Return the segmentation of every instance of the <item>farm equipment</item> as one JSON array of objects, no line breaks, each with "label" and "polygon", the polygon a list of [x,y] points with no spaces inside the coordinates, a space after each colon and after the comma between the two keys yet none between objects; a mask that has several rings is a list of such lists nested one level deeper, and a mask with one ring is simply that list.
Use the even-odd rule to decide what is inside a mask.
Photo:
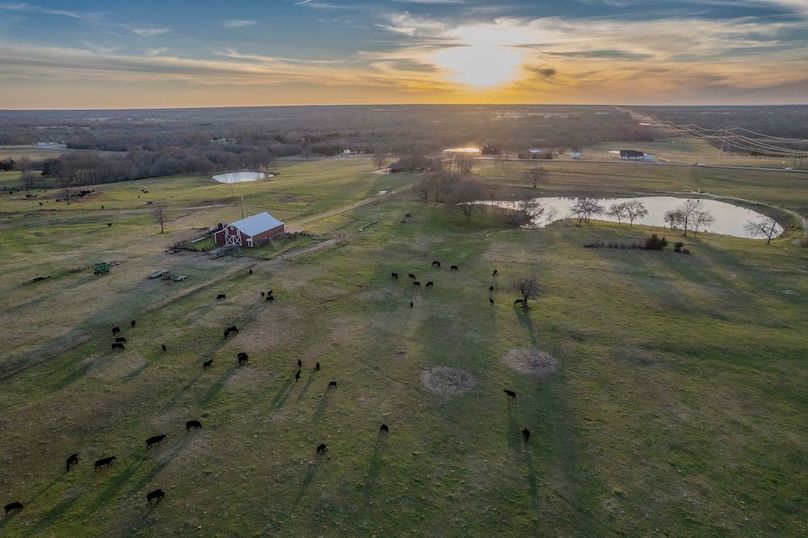
[{"label": "farm equipment", "polygon": [[109,273],[110,269],[110,264],[106,262],[102,262],[94,264],[94,275],[104,275]]}]

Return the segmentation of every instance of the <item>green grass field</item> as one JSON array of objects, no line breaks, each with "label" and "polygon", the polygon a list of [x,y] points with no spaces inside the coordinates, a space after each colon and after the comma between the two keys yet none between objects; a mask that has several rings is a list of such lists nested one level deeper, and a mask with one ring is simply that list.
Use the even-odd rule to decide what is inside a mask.
[{"label": "green grass field", "polygon": [[[35,201],[15,194],[0,199],[4,331],[0,337],[0,501],[25,503],[22,512],[0,517],[0,536],[398,536],[805,535],[806,490],[806,352],[808,348],[808,250],[797,245],[804,230],[778,207],[807,215],[805,180],[795,175],[701,170],[696,178],[688,168],[549,163],[544,193],[704,192],[759,201],[792,226],[768,247],[764,242],[706,234],[686,240],[693,254],[581,248],[590,238],[637,241],[648,229],[596,222],[580,228],[565,220],[542,230],[507,229],[490,213],[467,219],[434,204],[422,204],[407,189],[417,178],[374,174],[368,160],[347,159],[283,164],[274,180],[228,187],[200,177],[169,178],[96,186],[96,193],[65,206],[57,190],[41,192]],[[212,259],[204,253],[165,254],[164,249],[177,240],[195,238],[215,222],[239,217],[242,196],[247,214],[262,209],[319,235],[302,245],[249,256]],[[557,359],[557,371],[542,380],[511,369],[502,357],[518,348],[538,348]],[[513,308],[512,279],[536,273],[542,290],[528,314]],[[481,168],[485,180],[500,182],[502,194],[524,190],[519,162]],[[422,377],[438,366],[458,368],[474,382],[428,391]],[[147,201],[165,201],[171,210],[166,235],[152,222]],[[190,275],[184,283],[148,279],[146,274],[159,268]],[[112,324],[121,325],[127,350],[110,352]],[[90,265],[99,260],[119,260],[108,276],[94,277]],[[391,280],[391,271],[436,283],[434,289],[417,289],[405,278]],[[144,495],[157,487],[167,494],[161,504],[148,508]],[[109,469],[93,471],[92,461],[111,454],[119,458]],[[161,432],[169,435],[160,447],[145,450],[144,440]],[[80,465],[66,474],[65,457],[80,451]],[[237,367],[235,353],[249,352],[250,365]],[[188,419],[200,419],[203,430],[185,432]],[[236,324],[240,334],[225,341],[222,330]],[[378,443],[379,424],[391,427],[386,441]],[[278,299],[270,305],[259,295],[270,288]],[[328,443],[328,456],[315,457],[317,444]],[[296,360],[303,360],[302,378],[295,383]],[[519,435],[525,425],[533,432],[528,444]],[[518,392],[509,405],[504,388]],[[486,299],[493,284],[496,305]]]}]

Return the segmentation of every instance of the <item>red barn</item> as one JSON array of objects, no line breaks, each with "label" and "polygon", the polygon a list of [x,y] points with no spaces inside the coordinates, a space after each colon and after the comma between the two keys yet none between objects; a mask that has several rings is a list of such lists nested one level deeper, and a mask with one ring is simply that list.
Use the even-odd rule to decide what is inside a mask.
[{"label": "red barn", "polygon": [[256,247],[264,244],[273,237],[285,231],[284,224],[266,212],[262,212],[229,224],[221,222],[212,230],[216,244],[223,246],[233,245],[237,246]]}]

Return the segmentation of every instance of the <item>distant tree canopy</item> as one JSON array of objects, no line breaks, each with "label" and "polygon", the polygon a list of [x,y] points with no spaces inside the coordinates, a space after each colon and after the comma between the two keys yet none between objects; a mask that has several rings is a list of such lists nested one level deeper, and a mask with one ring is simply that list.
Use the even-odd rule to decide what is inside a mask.
[{"label": "distant tree canopy", "polygon": [[[42,175],[72,185],[181,174],[218,172],[265,166],[273,159],[297,155],[336,155],[348,150],[372,155],[378,147],[397,158],[404,169],[439,170],[434,161],[426,166],[415,166],[405,158],[427,158],[440,156],[443,149],[477,141],[485,155],[517,154],[530,148],[584,147],[610,140],[632,141],[652,139],[651,129],[640,125],[627,114],[609,107],[587,106],[395,106],[375,107],[348,106],[344,107],[284,107],[177,110],[75,111],[0,111],[0,144],[63,143],[69,150],[83,150],[47,160]],[[465,174],[469,166],[462,159],[458,163]]]}]

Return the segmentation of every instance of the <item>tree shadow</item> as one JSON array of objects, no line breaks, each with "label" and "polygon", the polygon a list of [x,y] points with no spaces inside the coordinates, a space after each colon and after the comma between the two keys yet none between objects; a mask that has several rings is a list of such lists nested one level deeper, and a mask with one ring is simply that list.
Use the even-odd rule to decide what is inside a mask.
[{"label": "tree shadow", "polygon": [[315,461],[309,463],[308,468],[293,503],[293,507],[297,507],[302,499],[305,495],[309,487],[313,481],[318,471],[321,464],[321,460],[325,456],[317,455]]},{"label": "tree shadow", "polygon": [[521,448],[521,430],[519,426],[519,420],[518,413],[515,406],[515,402],[509,400],[507,406],[507,425],[506,438],[508,445],[512,450],[519,451]]},{"label": "tree shadow", "polygon": [[526,329],[531,342],[534,347],[538,347],[538,343],[533,324],[532,319],[530,315],[530,310],[526,311],[521,308],[516,308],[516,315],[520,325]]},{"label": "tree shadow", "polygon": [[317,408],[313,417],[313,422],[318,422],[321,420],[324,413],[328,407],[337,389],[331,388],[327,388],[326,392],[325,392],[321,398]]}]

